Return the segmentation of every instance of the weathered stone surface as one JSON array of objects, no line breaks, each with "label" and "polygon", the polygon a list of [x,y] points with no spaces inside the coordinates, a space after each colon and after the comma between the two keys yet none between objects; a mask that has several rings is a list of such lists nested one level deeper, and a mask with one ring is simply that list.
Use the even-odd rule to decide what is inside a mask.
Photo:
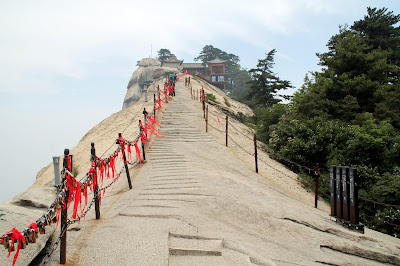
[{"label": "weathered stone surface", "polygon": [[55,187],[44,187],[40,188],[33,188],[19,194],[15,196],[11,199],[7,201],[7,203],[16,205],[24,207],[45,208],[48,208],[53,201],[54,201],[56,193],[57,192]]},{"label": "weathered stone surface", "polygon": [[158,60],[151,58],[145,58],[141,60],[138,64],[138,66],[148,67],[151,66],[161,66],[161,62]]},{"label": "weathered stone surface", "polygon": [[146,58],[141,60],[138,64],[139,67],[133,73],[128,84],[127,88],[128,90],[125,96],[122,109],[124,109],[136,103],[140,98],[145,88],[147,88],[154,80],[172,73],[176,73],[179,71],[176,69],[165,67],[161,67],[160,61],[150,58]]},{"label": "weathered stone surface", "polygon": [[[17,206],[12,204],[4,203],[0,203],[0,232],[5,233],[9,232],[12,228],[16,228],[17,230],[22,232],[24,230],[33,222],[40,218],[44,211],[38,209],[28,208]],[[16,265],[28,265],[40,252],[45,246],[47,241],[54,231],[55,225],[46,227],[46,234],[39,234],[39,236],[36,243],[32,243],[27,246],[26,249],[20,251]],[[7,258],[8,253],[6,249],[1,246],[0,251],[0,265],[12,265],[13,259],[16,252],[12,252],[9,258]]]},{"label": "weathered stone surface", "polygon": [[[321,201],[318,208],[314,209],[314,195],[301,187],[297,180],[297,175],[269,157],[259,149],[259,174],[255,174],[252,140],[253,130],[235,120],[230,118],[230,147],[225,147],[224,125],[217,123],[229,108],[229,113],[252,112],[245,106],[229,98],[230,106],[224,107],[224,94],[218,89],[194,78],[192,85],[195,92],[205,89],[206,93],[213,93],[224,108],[209,107],[209,133],[204,133],[204,120],[200,102],[191,100],[190,92],[181,81],[177,83],[177,93],[156,116],[161,125],[162,138],[154,138],[149,142],[145,164],[129,166],[134,189],[129,190],[124,170],[118,182],[102,196],[101,220],[96,220],[94,210],[89,211],[85,220],[70,226],[68,232],[67,265],[175,265],[255,265],[376,265],[380,263],[398,264],[399,240],[367,228],[364,235],[350,231],[330,220],[328,205]],[[91,142],[96,143],[96,153],[102,156],[112,153],[117,147],[114,143],[118,132],[122,132],[124,137],[131,141],[140,132],[137,123],[131,122],[141,120],[143,107],[152,111],[152,101],[144,102],[143,97],[136,104],[112,115],[91,129],[71,151],[74,156],[74,164],[83,177],[91,165],[89,158]],[[53,168],[51,163],[39,173],[35,183],[27,190],[32,190],[32,194],[26,192],[0,205],[0,228],[2,235],[14,227],[23,230],[43,214],[44,209],[26,208],[9,204],[13,202],[26,203],[34,207],[52,203],[51,186],[53,182]],[[17,265],[27,265],[44,245],[47,235],[40,235],[43,244],[33,244],[21,252]],[[12,261],[3,248],[0,252],[0,265],[11,265]],[[50,258],[48,265],[59,265],[59,249]],[[117,169],[122,169],[122,162],[118,162]],[[155,93],[150,85],[149,95]],[[162,86],[162,79],[155,84]],[[105,185],[111,181],[104,179]],[[89,193],[89,202],[93,194]]]}]

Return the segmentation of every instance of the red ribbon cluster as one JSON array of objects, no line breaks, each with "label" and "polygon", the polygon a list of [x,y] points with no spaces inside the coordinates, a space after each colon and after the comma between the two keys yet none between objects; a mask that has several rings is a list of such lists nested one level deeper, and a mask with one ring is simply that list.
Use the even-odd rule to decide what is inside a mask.
[{"label": "red ribbon cluster", "polygon": [[[13,266],[14,266],[19,254],[19,252],[24,242],[25,243],[26,242],[25,238],[17,229],[13,228],[12,230],[2,236],[3,237],[7,236],[5,235],[10,235],[9,240],[9,248],[8,246],[9,252],[7,258],[9,258],[12,251],[15,243],[18,243],[16,254],[14,256],[13,262]],[[0,243],[2,243],[6,240],[2,240]]]}]

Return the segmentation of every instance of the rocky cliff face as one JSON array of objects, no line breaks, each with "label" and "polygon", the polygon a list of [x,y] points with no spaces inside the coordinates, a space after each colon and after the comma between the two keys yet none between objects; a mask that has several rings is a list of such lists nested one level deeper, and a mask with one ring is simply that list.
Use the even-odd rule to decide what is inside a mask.
[{"label": "rocky cliff face", "polygon": [[168,74],[173,73],[177,73],[178,71],[177,69],[165,67],[161,67],[160,61],[150,58],[145,58],[140,61],[138,65],[138,69],[134,71],[129,81],[127,88],[127,92],[125,96],[123,104],[122,109],[124,109],[136,103],[140,98],[146,88],[155,80]]}]

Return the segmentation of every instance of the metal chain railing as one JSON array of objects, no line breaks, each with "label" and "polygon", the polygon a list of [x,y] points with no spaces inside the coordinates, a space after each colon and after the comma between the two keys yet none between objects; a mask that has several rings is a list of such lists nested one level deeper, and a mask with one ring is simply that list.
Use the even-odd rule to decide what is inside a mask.
[{"label": "metal chain railing", "polygon": [[[58,185],[58,190],[55,199],[50,205],[44,214],[21,233],[12,231],[5,234],[0,237],[0,243],[6,243],[8,247],[9,239],[13,239],[14,235],[18,233],[24,239],[14,240],[18,242],[18,249],[26,247],[20,243],[30,240],[28,241],[32,243],[36,242],[38,231],[45,234],[45,227],[53,223],[58,222],[61,209],[68,209],[71,203],[77,199],[71,198],[66,202],[68,193],[80,193],[79,198],[82,196],[83,191],[87,189],[95,177],[97,184],[98,180],[96,167],[102,163],[102,167],[107,166],[106,171],[113,170],[113,180],[105,186],[99,189],[93,187],[93,198],[88,206],[86,202],[84,209],[76,218],[75,212],[79,204],[74,203],[74,213],[72,219],[66,218],[67,222],[61,229],[59,236],[48,253],[42,261],[42,265],[48,262],[52,254],[58,247],[69,226],[78,222],[86,216],[98,199],[101,194],[116,183],[123,170],[127,170],[127,163],[124,152],[125,145],[134,146],[140,154],[142,151],[137,147],[137,143],[143,134],[143,126],[138,135],[134,141],[128,141],[122,138],[122,133],[119,133],[119,139],[117,139],[118,148],[105,159],[101,158],[111,149],[115,142],[99,157],[92,154],[92,167],[90,171],[78,181],[71,172],[73,168],[69,169],[65,168],[61,172],[65,177],[61,185]],[[121,150],[124,156],[124,164],[119,172],[114,179],[114,170],[115,172],[114,160],[118,158]],[[149,129],[150,133],[158,136],[154,127]],[[157,110],[161,108],[161,102],[163,102],[160,95]],[[133,123],[134,119],[121,131],[125,132],[129,126]],[[103,172],[101,172],[101,184],[103,184]],[[68,165],[70,160],[69,153],[65,153],[68,158]],[[129,164],[138,164],[138,157],[135,162]],[[14,246],[14,243],[10,243],[9,249]],[[83,188],[74,190],[72,187],[79,187]],[[108,166],[110,163],[113,155],[112,166]],[[137,116],[141,110],[140,109],[133,117]],[[147,129],[147,116],[145,123]],[[156,109],[156,101],[153,108]],[[92,142],[92,150],[94,147]],[[107,175],[109,179],[109,171]],[[129,184],[131,182],[128,177]],[[165,93],[165,98],[168,96]],[[156,112],[153,109],[153,114]],[[155,121],[154,116],[152,121]],[[144,148],[142,143],[142,150]]]}]

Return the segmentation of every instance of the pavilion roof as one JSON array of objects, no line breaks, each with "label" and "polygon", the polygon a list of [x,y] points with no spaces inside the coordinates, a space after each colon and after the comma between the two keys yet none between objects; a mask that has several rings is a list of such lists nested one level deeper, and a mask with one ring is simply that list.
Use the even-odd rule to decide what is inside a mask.
[{"label": "pavilion roof", "polygon": [[217,57],[212,60],[207,62],[208,64],[212,63],[210,64],[222,63],[226,63],[227,61],[228,60],[224,60],[218,57]]}]

